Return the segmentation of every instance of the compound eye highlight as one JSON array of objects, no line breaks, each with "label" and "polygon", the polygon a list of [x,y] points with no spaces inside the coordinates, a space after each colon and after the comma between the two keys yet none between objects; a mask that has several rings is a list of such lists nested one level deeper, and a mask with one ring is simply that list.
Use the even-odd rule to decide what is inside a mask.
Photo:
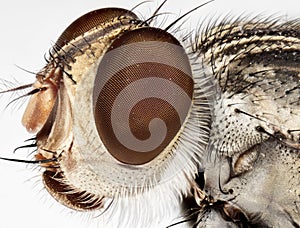
[{"label": "compound eye highlight", "polygon": [[93,97],[93,108],[96,127],[100,138],[109,153],[121,163],[139,165],[149,162],[161,154],[178,137],[180,130],[186,119],[192,104],[193,90],[193,80],[189,60],[182,46],[173,36],[161,29],[147,27],[125,32],[112,43],[103,57],[99,65],[94,84]]}]

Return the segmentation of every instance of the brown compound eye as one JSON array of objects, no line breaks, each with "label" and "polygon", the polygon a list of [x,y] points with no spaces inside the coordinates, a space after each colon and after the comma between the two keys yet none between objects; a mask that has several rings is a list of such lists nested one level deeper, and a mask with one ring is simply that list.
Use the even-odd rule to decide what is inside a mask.
[{"label": "brown compound eye", "polygon": [[189,112],[193,95],[193,80],[189,60],[182,46],[172,35],[160,29],[146,27],[126,32],[115,40],[104,55],[99,65],[94,84],[93,99],[94,117],[99,136],[110,154],[122,163],[140,165],[151,161],[166,149],[176,137]]},{"label": "brown compound eye", "polygon": [[[52,111],[56,101],[59,88],[60,80],[62,80],[62,72],[61,68],[57,66],[59,64],[53,64],[49,63],[42,71],[37,74],[36,81],[33,85],[32,96],[21,121],[29,132],[34,133],[38,132],[45,124]],[[119,19],[126,18],[130,21],[139,21],[138,17],[132,12],[125,9],[117,8],[104,8],[89,12],[79,18],[69,25],[60,36],[53,47],[55,53],[59,53],[60,49],[67,45],[75,39],[98,28],[98,30],[103,30],[107,23],[115,21]],[[83,39],[86,46],[88,45],[88,41]],[[69,52],[68,55],[72,55]]]}]

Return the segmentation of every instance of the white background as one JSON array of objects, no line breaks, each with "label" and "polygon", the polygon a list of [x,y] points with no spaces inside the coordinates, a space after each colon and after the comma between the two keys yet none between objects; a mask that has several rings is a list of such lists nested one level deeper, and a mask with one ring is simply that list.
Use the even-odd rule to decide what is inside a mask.
[{"label": "white background", "polygon": [[[24,1],[10,0],[0,2],[0,48],[0,78],[10,81],[18,81],[22,84],[33,82],[34,76],[17,68],[16,65],[35,72],[44,66],[45,62],[43,57],[60,34],[72,21],[82,14],[94,9],[112,6],[124,7],[130,9],[142,0],[125,1],[105,0],[76,1],[72,0],[49,0],[45,1],[29,0]],[[71,228],[96,227],[96,221],[89,222],[81,215],[73,213],[56,203],[43,189],[38,172],[33,172],[33,167],[20,164],[0,161],[0,228],[15,228],[20,227],[41,228],[60,227]],[[212,3],[193,13],[185,25],[186,28],[193,28],[206,17],[230,14],[231,15],[239,15],[243,13],[251,13],[255,14],[262,13],[267,16],[273,14],[294,18],[300,15],[300,0],[286,0],[282,1],[262,0],[243,1],[239,0],[217,0]],[[11,95],[0,95],[0,157],[26,158],[27,150],[23,150],[13,155],[13,148],[22,145],[24,140],[31,137],[21,125],[21,118],[26,104],[18,103],[4,109]],[[179,1],[169,0],[162,11],[174,13],[173,18],[204,2],[197,0],[191,0]],[[161,1],[154,1],[138,7],[135,12],[139,15],[149,16],[156,8]],[[1,83],[0,89],[5,88]]]}]

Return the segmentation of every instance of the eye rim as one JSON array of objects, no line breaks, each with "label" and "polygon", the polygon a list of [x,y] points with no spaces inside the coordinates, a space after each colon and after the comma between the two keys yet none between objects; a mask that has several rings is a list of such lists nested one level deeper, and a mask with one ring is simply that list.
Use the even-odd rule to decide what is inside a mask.
[{"label": "eye rim", "polygon": [[102,8],[88,12],[75,20],[63,31],[55,43],[55,48],[57,52],[64,46],[74,39],[94,28],[100,25],[109,21],[113,21],[114,18],[118,18],[122,17],[127,18],[134,21],[140,22],[141,21],[134,12],[122,8],[113,7],[109,8]]},{"label": "eye rim", "polygon": [[[191,67],[188,56],[179,41],[172,35],[162,29],[151,27],[144,27],[124,32],[124,33],[114,40],[104,55],[98,68],[101,69],[105,68],[108,64],[101,65],[106,60],[105,56],[114,50],[123,46],[136,43],[155,42],[161,42],[176,46],[176,48],[180,49],[182,56],[177,53],[177,56],[171,56],[173,62],[177,61],[179,60],[185,64],[185,68],[188,68],[188,73],[186,73],[186,69],[181,69],[177,65],[173,68],[181,72],[181,77],[188,78],[183,80],[189,80],[186,93],[189,97],[188,109],[187,110],[184,119],[186,120],[191,109],[194,90],[194,84]],[[174,139],[175,138],[170,139],[168,143],[159,152],[155,152],[150,156],[151,152],[141,153],[138,151],[133,151],[129,153],[131,155],[121,155],[122,153],[115,151],[116,154],[112,154],[107,143],[113,139],[103,142],[107,139],[103,139],[105,132],[101,134],[101,127],[99,127],[99,122],[102,122],[103,115],[97,115],[99,111],[103,109],[103,106],[98,104],[99,99],[101,92],[101,88],[98,95],[98,92],[93,91],[94,102],[93,110],[95,123],[97,127],[98,134],[105,146],[109,154],[110,154],[121,163],[132,165],[142,165],[152,161],[170,146]],[[175,84],[171,78],[173,77],[161,70],[158,75],[167,75],[171,82]],[[144,76],[144,73],[141,77],[137,74],[132,74],[132,77],[139,78],[149,78],[149,75]],[[97,78],[101,77],[101,75],[98,71],[94,83],[94,88],[97,88]],[[179,134],[183,124],[183,122],[178,128],[174,137]],[[136,64],[134,61],[129,67],[136,65],[143,66],[144,62]],[[154,64],[150,61],[144,63],[149,65]],[[172,65],[165,65],[165,71],[168,67],[172,67]],[[112,96],[103,96],[109,98]],[[114,141],[120,143],[117,139]],[[179,77],[179,73],[175,76]],[[108,77],[109,79],[115,75]],[[181,84],[177,84],[181,88]],[[107,112],[111,114],[111,110]],[[120,71],[124,70],[122,67]],[[134,67],[133,71],[137,69]],[[169,54],[170,50],[166,53]],[[110,60],[109,64],[112,65]],[[130,85],[129,83],[125,88]],[[153,56],[153,53],[149,54]],[[158,65],[158,62],[154,63]],[[145,72],[149,72],[146,69]],[[164,76],[160,77],[164,79]]]}]

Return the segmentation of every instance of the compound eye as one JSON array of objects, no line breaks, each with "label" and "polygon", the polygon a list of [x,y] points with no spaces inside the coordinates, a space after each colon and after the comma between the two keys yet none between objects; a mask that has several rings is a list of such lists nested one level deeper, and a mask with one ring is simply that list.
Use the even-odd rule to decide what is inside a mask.
[{"label": "compound eye", "polygon": [[99,65],[94,84],[93,101],[94,118],[98,133],[108,152],[121,163],[140,165],[151,161],[164,151],[168,147],[173,145],[190,110],[193,94],[193,80],[189,60],[182,46],[173,36],[161,29],[145,27],[124,33],[113,42],[104,55]]}]

